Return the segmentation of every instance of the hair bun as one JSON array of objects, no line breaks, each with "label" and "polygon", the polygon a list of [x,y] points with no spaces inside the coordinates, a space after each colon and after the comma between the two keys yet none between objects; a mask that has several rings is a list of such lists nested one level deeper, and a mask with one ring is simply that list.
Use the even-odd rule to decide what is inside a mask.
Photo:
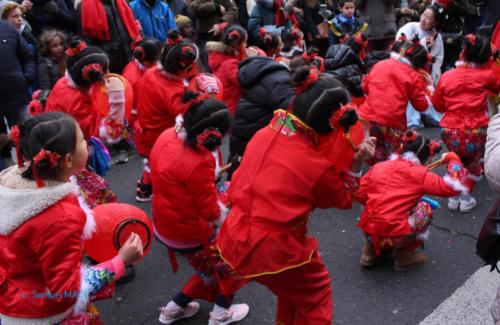
[{"label": "hair bun", "polygon": [[307,67],[299,67],[301,68],[297,69],[295,73],[293,74],[292,79],[293,83],[297,85],[306,80],[307,78],[310,74],[310,69]]},{"label": "hair bun", "polygon": [[352,108],[348,108],[350,109],[346,110],[339,120],[339,124],[346,130],[347,130],[351,127],[357,123],[358,119],[359,118],[357,112]]}]

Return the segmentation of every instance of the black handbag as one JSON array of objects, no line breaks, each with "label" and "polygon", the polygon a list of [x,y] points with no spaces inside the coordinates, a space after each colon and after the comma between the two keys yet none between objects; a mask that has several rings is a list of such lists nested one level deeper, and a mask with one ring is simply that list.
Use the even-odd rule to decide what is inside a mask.
[{"label": "black handbag", "polygon": [[486,262],[485,265],[490,265],[491,267],[490,272],[496,269],[500,273],[497,263],[500,259],[500,196],[496,201],[494,205],[490,210],[482,226],[476,245],[476,254]]}]

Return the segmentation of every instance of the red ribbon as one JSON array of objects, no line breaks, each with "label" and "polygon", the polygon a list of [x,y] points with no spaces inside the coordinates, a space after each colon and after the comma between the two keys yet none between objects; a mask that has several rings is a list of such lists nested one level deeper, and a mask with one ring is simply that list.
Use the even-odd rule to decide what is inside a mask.
[{"label": "red ribbon", "polygon": [[217,129],[213,128],[206,128],[201,134],[197,136],[196,140],[197,144],[196,145],[198,149],[200,149],[205,148],[204,144],[208,138],[212,136],[218,139],[222,139],[222,135]]},{"label": "red ribbon", "polygon": [[16,156],[17,160],[18,168],[22,168],[24,161],[20,148],[20,144],[21,134],[19,127],[15,125],[11,127],[11,128],[9,136],[11,140],[15,143],[16,147]]},{"label": "red ribbon", "polygon": [[51,169],[55,168],[57,166],[61,156],[58,154],[49,150],[41,149],[39,153],[33,158],[32,169],[33,173],[33,177],[35,180],[38,187],[44,187],[45,184],[43,179],[38,175],[37,168],[40,162],[47,160]]},{"label": "red ribbon", "polygon": [[83,41],[80,41],[76,46],[72,48],[68,48],[65,52],[65,54],[69,57],[76,55],[81,52],[87,48],[87,44]]},{"label": "red ribbon", "polygon": [[317,70],[312,68],[309,72],[309,74],[306,79],[298,84],[295,88],[295,93],[298,95],[304,92],[311,87],[317,82],[319,78],[319,74]]},{"label": "red ribbon", "polygon": [[89,76],[90,72],[94,71],[103,73],[103,71],[102,66],[96,63],[92,63],[85,66],[82,70],[82,78],[87,81],[90,81]]},{"label": "red ribbon", "polygon": [[441,142],[439,141],[431,140],[429,145],[430,153],[430,158],[432,161],[432,156],[434,156],[437,150],[441,148]]},{"label": "red ribbon", "polygon": [[402,42],[406,42],[407,40],[407,36],[403,33],[402,32],[398,40]]},{"label": "red ribbon", "polygon": [[342,127],[340,123],[340,120],[348,111],[357,109],[357,106],[353,103],[348,103],[344,105],[343,105],[337,110],[333,112],[329,119],[329,124],[332,129],[339,129]]},{"label": "red ribbon", "polygon": [[403,137],[403,143],[405,143],[406,144],[417,140],[418,134],[418,132],[414,130],[408,130]]}]

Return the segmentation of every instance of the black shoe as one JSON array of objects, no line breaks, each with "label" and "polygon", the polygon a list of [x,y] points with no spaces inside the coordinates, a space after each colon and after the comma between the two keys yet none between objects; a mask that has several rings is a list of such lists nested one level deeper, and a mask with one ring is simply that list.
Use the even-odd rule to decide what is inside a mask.
[{"label": "black shoe", "polygon": [[151,184],[145,184],[140,181],[137,182],[136,193],[136,201],[141,202],[148,202],[152,201],[153,193]]}]

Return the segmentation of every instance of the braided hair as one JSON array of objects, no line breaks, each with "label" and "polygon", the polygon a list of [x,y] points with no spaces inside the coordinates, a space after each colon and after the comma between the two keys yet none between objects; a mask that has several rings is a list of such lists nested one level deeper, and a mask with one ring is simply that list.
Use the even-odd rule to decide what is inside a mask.
[{"label": "braided hair", "polygon": [[[221,145],[222,138],[228,131],[231,125],[232,120],[228,108],[223,102],[212,99],[207,99],[197,100],[198,97],[203,95],[188,91],[183,98],[183,102],[187,103],[192,102],[189,108],[184,115],[183,125],[186,131],[185,144],[193,148],[203,147],[210,151],[214,150]],[[205,137],[201,138],[204,134]]]}]

